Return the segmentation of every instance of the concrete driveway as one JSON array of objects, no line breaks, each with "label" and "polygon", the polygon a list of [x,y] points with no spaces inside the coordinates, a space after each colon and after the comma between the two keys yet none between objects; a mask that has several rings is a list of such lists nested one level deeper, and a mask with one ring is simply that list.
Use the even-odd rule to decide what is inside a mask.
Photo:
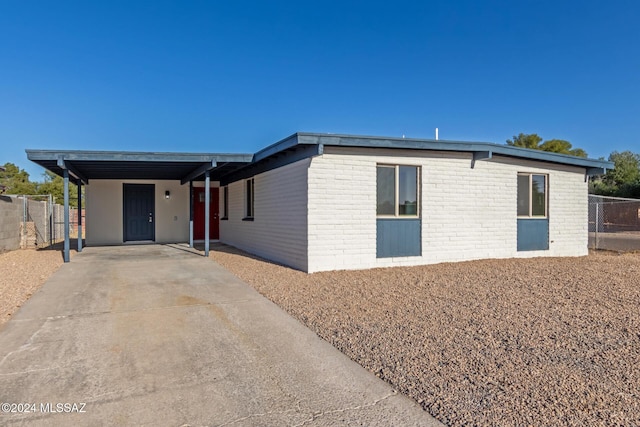
[{"label": "concrete driveway", "polygon": [[0,402],[21,413],[0,413],[0,425],[103,425],[224,426],[409,425],[432,426],[440,425],[414,402],[394,392],[391,387],[349,359],[213,261],[194,254],[179,246],[150,245],[88,248],[64,265],[0,331]]}]

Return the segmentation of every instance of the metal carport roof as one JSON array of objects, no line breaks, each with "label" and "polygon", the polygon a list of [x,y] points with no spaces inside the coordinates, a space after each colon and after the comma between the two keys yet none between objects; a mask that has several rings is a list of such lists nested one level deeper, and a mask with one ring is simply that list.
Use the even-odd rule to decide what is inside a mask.
[{"label": "metal carport roof", "polygon": [[[65,263],[70,261],[69,246],[69,182],[75,183],[78,187],[79,206],[81,206],[81,195],[80,186],[94,179],[139,179],[162,180],[180,180],[182,184],[197,180],[205,179],[205,186],[208,187],[210,180],[218,181],[224,176],[252,162],[253,154],[176,153],[101,151],[40,150],[26,149],[28,159],[64,178],[64,221],[65,225],[64,254]],[[209,210],[205,208],[205,257],[209,252]],[[78,251],[82,250],[82,235],[78,234]],[[209,192],[205,191],[206,201],[205,207],[209,204]],[[80,234],[81,216],[79,216],[78,229]],[[192,245],[192,230],[190,226],[190,240]],[[193,220],[191,211],[189,220]]]},{"label": "metal carport roof", "polygon": [[40,150],[26,149],[28,159],[62,177],[66,168],[70,173],[70,180],[76,184],[80,181],[86,184],[92,179],[148,179],[181,180],[183,184],[192,180],[202,180],[205,170],[209,169],[212,180],[218,180],[223,176],[251,162],[254,154],[198,153],[169,153],[147,152],[49,150],[48,150]]}]

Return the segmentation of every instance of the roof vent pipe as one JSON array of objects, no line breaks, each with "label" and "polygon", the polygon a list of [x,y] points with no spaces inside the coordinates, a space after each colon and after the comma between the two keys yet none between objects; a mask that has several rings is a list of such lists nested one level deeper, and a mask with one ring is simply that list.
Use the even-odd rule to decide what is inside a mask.
[{"label": "roof vent pipe", "polygon": [[439,138],[438,132],[439,132],[437,127],[436,129],[435,127],[435,140],[438,140]]}]

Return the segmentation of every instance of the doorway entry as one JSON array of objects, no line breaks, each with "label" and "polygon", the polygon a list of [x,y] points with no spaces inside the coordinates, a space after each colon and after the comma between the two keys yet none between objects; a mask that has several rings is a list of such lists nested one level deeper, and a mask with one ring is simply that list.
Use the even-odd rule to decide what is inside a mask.
[{"label": "doorway entry", "polygon": [[155,241],[155,184],[123,184],[123,220],[124,242],[131,241]]},{"label": "doorway entry", "polygon": [[[193,207],[194,229],[194,240],[204,240],[205,236],[205,189],[201,187],[195,187],[194,189]],[[219,188],[215,188],[210,188],[210,209],[209,213],[210,225],[210,240],[219,240]]]}]

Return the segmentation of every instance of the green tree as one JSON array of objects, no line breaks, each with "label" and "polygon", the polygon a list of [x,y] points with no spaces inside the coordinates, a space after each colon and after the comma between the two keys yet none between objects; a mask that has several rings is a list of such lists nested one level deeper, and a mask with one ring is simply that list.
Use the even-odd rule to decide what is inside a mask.
[{"label": "green tree", "polygon": [[615,167],[607,172],[604,178],[604,181],[612,185],[619,187],[626,184],[635,184],[640,178],[640,155],[629,151],[620,152],[614,151],[609,155],[609,161],[614,163]]},{"label": "green tree", "polygon": [[524,148],[535,149],[540,149],[540,143],[543,139],[536,134],[526,134],[520,133],[518,136],[513,135],[513,140],[506,140],[507,145],[512,146]]},{"label": "green tree", "polygon": [[590,183],[590,193],[610,196],[640,198],[640,155],[629,151],[619,152],[615,151],[610,154],[608,160],[614,163],[614,168],[608,171],[604,176],[594,178]]},{"label": "green tree", "polygon": [[524,148],[533,149],[555,153],[571,155],[579,157],[587,157],[587,153],[583,149],[577,148],[573,148],[571,143],[569,141],[558,139],[553,139],[545,141],[541,144],[543,140],[538,134],[525,134],[521,133],[506,141],[507,145]]},{"label": "green tree", "polygon": [[[49,171],[45,171],[43,175],[44,178],[44,182],[38,185],[38,194],[52,194],[57,204],[64,204],[64,183],[63,178]],[[77,207],[77,186],[70,183],[69,186],[69,205],[72,207]]]},{"label": "green tree", "polygon": [[0,172],[0,185],[5,187],[4,193],[9,194],[32,195],[37,193],[37,184],[29,180],[29,174],[14,164],[8,162],[3,166],[5,170]]},{"label": "green tree", "polygon": [[539,149],[550,152],[575,156],[580,157],[587,157],[587,153],[583,149],[577,148],[574,149],[569,141],[558,139],[552,139],[546,141],[539,146]]}]

